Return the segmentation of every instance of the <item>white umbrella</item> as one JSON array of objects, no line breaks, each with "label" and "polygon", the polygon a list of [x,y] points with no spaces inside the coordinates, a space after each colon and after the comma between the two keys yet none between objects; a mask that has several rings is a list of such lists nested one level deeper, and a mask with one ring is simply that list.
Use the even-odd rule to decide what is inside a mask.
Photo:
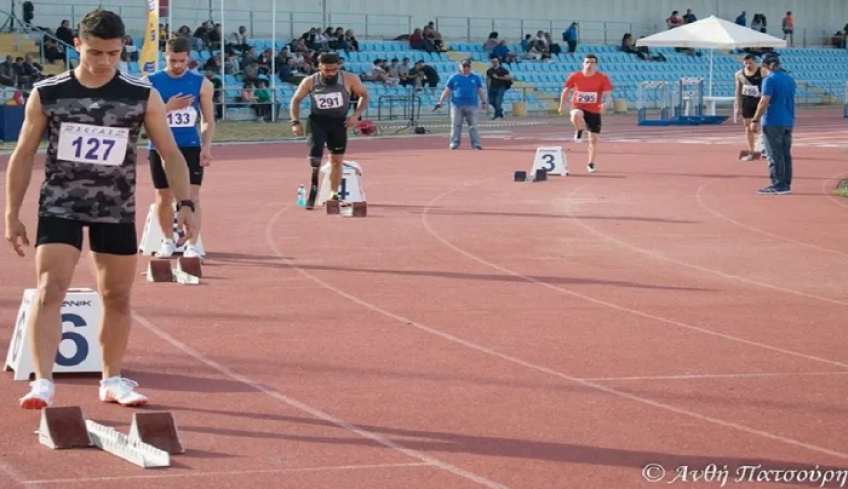
[{"label": "white umbrella", "polygon": [[713,60],[714,49],[771,48],[785,48],[787,44],[785,40],[756,31],[747,27],[738,25],[715,16],[711,16],[695,22],[638,39],[635,46],[674,47],[704,49],[710,49],[710,68],[709,95],[712,96]]}]

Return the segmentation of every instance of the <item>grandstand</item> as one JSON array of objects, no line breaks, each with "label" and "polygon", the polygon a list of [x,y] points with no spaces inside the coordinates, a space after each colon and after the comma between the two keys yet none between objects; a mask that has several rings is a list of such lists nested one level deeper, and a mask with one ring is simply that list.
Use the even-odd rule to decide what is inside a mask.
[{"label": "grandstand", "polygon": [[[706,82],[709,78],[710,58],[708,51],[699,56],[677,52],[672,48],[651,48],[651,55],[662,54],[666,61],[647,61],[620,51],[616,45],[579,45],[574,54],[557,54],[547,61],[524,60],[519,63],[503,65],[512,73],[516,84],[505,96],[504,109],[510,115],[515,102],[524,102],[527,113],[537,115],[555,113],[561,88],[567,74],[580,68],[583,54],[591,52],[599,56],[601,69],[609,75],[616,87],[613,98],[625,102],[628,110],[635,109],[638,83],[642,81],[655,80],[675,81],[682,77],[702,77]],[[433,94],[423,92],[419,94],[423,108],[420,115],[426,116],[437,100],[441,89],[449,76],[457,71],[457,61],[470,57],[475,60],[474,70],[483,76],[489,65],[483,43],[451,43],[448,53],[429,53],[411,50],[405,41],[359,40],[361,51],[344,55],[344,69],[357,74],[368,72],[374,59],[408,58],[413,62],[423,60],[438,71],[441,79],[438,90]],[[811,105],[841,103],[845,85],[848,80],[848,50],[829,48],[792,48],[779,51],[785,68],[791,72],[798,83],[798,104]],[[713,55],[713,97],[733,97],[732,75],[741,65],[742,55],[717,50]],[[224,80],[227,109],[225,117],[230,120],[255,120],[248,107],[242,106],[236,101],[241,89],[241,80],[228,74]],[[379,112],[387,113],[385,97],[402,95],[408,93],[404,87],[387,87],[380,83],[365,82],[373,96],[365,116],[376,119]],[[277,99],[280,110],[287,111],[295,86],[277,80]],[[277,52],[289,42],[285,40],[253,39],[248,42],[259,51],[273,45]],[[192,57],[202,65],[210,55],[195,52]],[[509,45],[510,51],[521,53],[521,45]],[[138,74],[138,65],[130,64],[131,73]],[[380,111],[381,97],[385,98]],[[395,97],[394,105],[400,104]],[[308,107],[308,99],[303,106]]]}]

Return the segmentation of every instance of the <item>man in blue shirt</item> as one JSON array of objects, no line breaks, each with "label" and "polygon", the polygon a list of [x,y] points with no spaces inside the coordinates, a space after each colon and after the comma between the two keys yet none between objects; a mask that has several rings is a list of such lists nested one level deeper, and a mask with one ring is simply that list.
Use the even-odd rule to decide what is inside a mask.
[{"label": "man in blue shirt", "polygon": [[482,107],[484,111],[487,105],[484,90],[485,84],[480,76],[472,72],[472,61],[469,59],[462,62],[460,68],[460,72],[451,76],[446,83],[446,87],[435,107],[436,111],[442,106],[446,98],[450,95],[451,109],[451,121],[452,125],[449,149],[454,150],[460,147],[463,122],[467,121],[469,128],[469,133],[472,147],[477,150],[482,150],[477,124],[478,120],[478,108]]},{"label": "man in blue shirt", "polygon": [[792,77],[781,68],[779,56],[771,51],[763,56],[762,63],[765,73],[762,83],[762,96],[755,114],[751,121],[753,130],[758,130],[761,124],[764,144],[769,161],[769,171],[772,184],[758,191],[761,195],[786,195],[791,193],[792,169],[792,157],[791,153],[792,135],[795,119],[795,100],[796,84]]}]

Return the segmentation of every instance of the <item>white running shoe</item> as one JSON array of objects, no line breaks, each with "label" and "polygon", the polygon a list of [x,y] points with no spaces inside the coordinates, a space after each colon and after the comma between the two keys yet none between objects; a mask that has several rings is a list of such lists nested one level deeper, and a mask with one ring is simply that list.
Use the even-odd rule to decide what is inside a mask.
[{"label": "white running shoe", "polygon": [[162,239],[160,247],[156,255],[161,258],[171,258],[176,249],[176,244],[173,239]]},{"label": "white running shoe", "polygon": [[183,253],[183,258],[202,258],[198,249],[194,244],[186,244]]},{"label": "white running shoe", "polygon": [[141,406],[148,403],[148,398],[133,389],[139,385],[131,380],[117,376],[109,378],[101,380],[99,391],[100,400],[109,403],[116,403],[125,406]]},{"label": "white running shoe", "polygon": [[21,409],[43,409],[51,406],[53,402],[54,392],[54,382],[48,379],[39,379],[30,383],[31,391],[19,400]]}]

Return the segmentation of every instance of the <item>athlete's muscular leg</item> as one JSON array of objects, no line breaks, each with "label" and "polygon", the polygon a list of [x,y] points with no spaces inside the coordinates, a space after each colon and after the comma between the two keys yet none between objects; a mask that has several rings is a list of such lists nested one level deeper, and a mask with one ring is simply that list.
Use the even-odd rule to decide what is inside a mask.
[{"label": "athlete's muscular leg", "polygon": [[748,118],[742,120],[745,126],[746,140],[749,150],[752,154],[755,150],[755,138],[756,134],[752,131],[751,123],[752,119]]},{"label": "athlete's muscular leg", "polygon": [[579,109],[573,109],[571,112],[571,120],[576,130],[581,131],[585,130],[585,122],[583,118],[583,111]]},{"label": "athlete's muscular leg", "polygon": [[36,379],[52,379],[52,372],[58,348],[61,342],[62,330],[61,309],[72,280],[81,252],[76,247],[66,244],[55,243],[41,245],[36,248],[37,295],[28,315],[28,326],[31,337],[31,349],[33,357]]},{"label": "athlete's muscular leg", "polygon": [[339,187],[340,187],[343,174],[343,168],[344,154],[331,154],[330,157],[331,168],[330,173],[330,182],[331,188],[338,192]]},{"label": "athlete's muscular leg", "polygon": [[595,162],[595,158],[597,147],[599,140],[599,134],[591,132],[589,132],[588,158],[589,162]]},{"label": "athlete's muscular leg", "polygon": [[170,188],[156,190],[156,199],[155,204],[157,216],[163,237],[170,240],[174,235],[173,224],[175,218],[173,208],[174,198]]},{"label": "athlete's muscular leg", "polygon": [[[198,229],[202,228],[202,208],[200,200],[200,195],[201,185],[191,185],[190,190],[191,199],[194,203],[195,207],[196,224],[197,222]],[[195,235],[196,236],[187,242],[190,244],[195,244],[200,234],[198,231]]]},{"label": "athlete's muscular leg", "polygon": [[102,253],[92,253],[97,277],[97,285],[103,301],[103,314],[101,319],[99,336],[103,366],[102,379],[120,375],[123,360],[128,344],[131,327],[131,292],[136,273],[137,255],[118,255]]}]

